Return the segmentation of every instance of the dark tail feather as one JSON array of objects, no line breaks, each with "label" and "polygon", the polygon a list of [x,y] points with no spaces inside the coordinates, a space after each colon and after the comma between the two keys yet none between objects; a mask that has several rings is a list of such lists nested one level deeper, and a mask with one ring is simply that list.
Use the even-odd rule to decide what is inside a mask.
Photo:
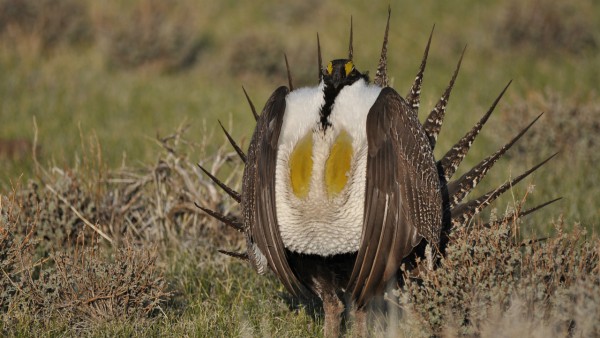
[{"label": "dark tail feather", "polygon": [[243,261],[249,262],[249,257],[247,253],[240,253],[223,250],[219,249],[218,251],[221,253]]},{"label": "dark tail feather", "polygon": [[317,42],[318,66],[318,75],[319,83],[320,83],[323,77],[322,64],[322,56],[320,42],[319,35],[317,32]]},{"label": "dark tail feather", "polygon": [[381,87],[385,87],[388,86],[387,69],[387,50],[388,38],[389,26],[391,14],[391,7],[388,7],[388,16],[381,53],[381,55],[374,81],[375,84]]},{"label": "dark tail feather", "polygon": [[438,167],[439,173],[445,182],[448,182],[468,152],[474,140],[479,133],[483,126],[487,121],[489,117],[494,110],[497,104],[504,94],[512,81],[510,81],[495,100],[487,112],[474,127],[449,150],[438,163]]},{"label": "dark tail feather", "polygon": [[465,224],[469,221],[484,208],[494,201],[496,199],[503,193],[529,175],[558,154],[556,153],[512,180],[503,184],[498,188],[485,194],[478,198],[459,205],[451,210],[451,221],[453,226],[457,226],[461,224]]},{"label": "dark tail feather", "polygon": [[353,24],[352,15],[351,18],[350,27],[350,31],[349,46],[348,59],[352,61],[353,59]]},{"label": "dark tail feather", "polygon": [[232,217],[228,217],[223,215],[220,213],[207,208],[203,207],[197,203],[195,203],[196,207],[197,207],[205,212],[212,217],[218,220],[240,232],[245,232],[243,227],[243,223],[236,219]]},{"label": "dark tail feather", "polygon": [[484,177],[501,156],[517,142],[530,128],[543,114],[542,113],[532,121],[529,125],[524,128],[510,141],[493,154],[486,158],[466,173],[456,180],[447,184],[448,188],[449,203],[448,208],[452,208],[463,200]]},{"label": "dark tail feather", "polygon": [[465,46],[459,60],[455,70],[447,88],[433,110],[429,114],[423,126],[426,134],[429,140],[432,150],[434,149],[436,144],[437,138],[442,126],[448,101],[460,68],[466,48]]},{"label": "dark tail feather", "polygon": [[287,56],[288,55],[284,54],[284,57],[286,65],[287,74],[289,85],[290,92],[291,91],[293,91],[294,87],[293,88],[293,83],[290,69]]},{"label": "dark tail feather", "polygon": [[406,97],[406,100],[409,106],[417,113],[420,105],[420,98],[421,88],[423,80],[424,72],[426,66],[430,45],[435,27],[435,24],[431,31],[427,44],[418,73],[410,90]]},{"label": "dark tail feather", "polygon": [[227,131],[222,124],[220,120],[218,121],[220,125],[228,140],[235,150],[241,159],[244,163],[245,164],[247,160],[247,158],[245,154],[241,148],[240,148]]},{"label": "dark tail feather", "polygon": [[529,209],[508,215],[501,219],[496,221],[484,224],[485,227],[489,227],[507,222],[517,219],[521,218],[549,205],[562,199],[562,196],[561,198],[557,198],[546,202]]},{"label": "dark tail feather", "polygon": [[218,185],[229,195],[235,200],[239,203],[241,202],[241,198],[240,194],[226,185],[206,170],[199,164],[198,165],[198,166],[204,173],[210,177],[212,181]]},{"label": "dark tail feather", "polygon": [[255,107],[248,95],[244,87],[242,86],[243,91],[250,106],[252,112],[256,122],[257,119],[258,121],[258,115],[256,111]]}]

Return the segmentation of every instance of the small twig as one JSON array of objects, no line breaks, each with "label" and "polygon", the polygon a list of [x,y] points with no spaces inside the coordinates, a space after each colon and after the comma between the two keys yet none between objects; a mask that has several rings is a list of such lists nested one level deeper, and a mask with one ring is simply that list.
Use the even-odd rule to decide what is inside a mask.
[{"label": "small twig", "polygon": [[105,239],[112,245],[114,245],[114,243],[112,239],[106,234],[92,223],[88,220],[80,213],[79,213],[75,207],[71,204],[62,196],[55,191],[50,185],[46,185],[46,188],[54,194],[73,211],[76,215],[78,217],[88,226]]}]

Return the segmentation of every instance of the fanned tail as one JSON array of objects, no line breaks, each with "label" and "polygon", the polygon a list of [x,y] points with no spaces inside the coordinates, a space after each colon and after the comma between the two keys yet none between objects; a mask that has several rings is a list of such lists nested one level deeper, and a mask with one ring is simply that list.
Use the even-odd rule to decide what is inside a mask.
[{"label": "fanned tail", "polygon": [[241,222],[237,219],[233,217],[227,217],[220,213],[204,207],[200,205],[197,203],[195,203],[196,207],[197,207],[205,212],[212,217],[225,224],[240,232],[245,232],[244,230],[243,223]]},{"label": "fanned tail", "polygon": [[317,49],[318,69],[318,77],[319,83],[322,81],[323,77],[323,73],[322,68],[323,70],[322,61],[322,56],[320,42],[319,35],[317,32]]},{"label": "fanned tail", "polygon": [[353,59],[353,20],[351,15],[350,26],[350,31],[349,44],[348,59],[352,61]]},{"label": "fanned tail", "polygon": [[249,262],[250,260],[249,256],[247,253],[243,253],[233,252],[225,250],[219,249],[218,251],[223,254],[230,256],[234,258],[239,259],[245,262]]},{"label": "fanned tail", "polygon": [[290,92],[294,90],[292,78],[290,69],[287,56],[288,55],[284,54],[284,57],[286,65],[287,74],[289,85]]},{"label": "fanned tail", "polygon": [[447,186],[448,188],[449,204],[446,208],[452,208],[462,201],[475,187],[485,176],[499,158],[503,156],[507,150],[511,148],[531,127],[543,114],[541,114],[528,125],[519,132],[516,136],[497,151],[483,160],[469,171],[456,180],[448,183]]},{"label": "fanned tail", "polygon": [[491,227],[495,225],[501,224],[513,220],[519,219],[532,213],[549,205],[562,199],[562,197],[559,197],[536,206],[523,211],[519,209],[519,211],[506,216],[499,220],[498,220],[484,224],[485,227]]},{"label": "fanned tail", "polygon": [[432,111],[431,111],[423,125],[425,133],[428,138],[432,151],[435,147],[436,141],[444,120],[446,108],[456,79],[467,47],[465,46],[456,67],[452,77],[444,93]]},{"label": "fanned tail", "polygon": [[442,159],[438,161],[438,171],[443,182],[448,182],[468,152],[474,140],[477,136],[486,122],[511,83],[513,81],[510,81],[495,100],[489,109],[486,113],[466,135],[462,138],[444,155]]},{"label": "fanned tail", "polygon": [[245,154],[241,148],[240,148],[227,131],[224,127],[220,120],[218,121],[220,125],[228,140],[239,156],[240,158],[243,162],[245,164],[247,160],[247,158]]},{"label": "fanned tail", "polygon": [[429,37],[424,53],[418,72],[416,76],[413,84],[409,92],[406,97],[406,100],[409,106],[417,113],[420,105],[420,96],[424,73],[426,66],[429,51],[433,33],[435,28],[435,24],[430,33]]},{"label": "fanned tail", "polygon": [[241,201],[241,195],[237,192],[222,182],[210,173],[199,164],[198,163],[198,167],[216,184],[220,187],[230,196],[237,202],[240,203]]},{"label": "fanned tail", "polygon": [[558,153],[555,153],[543,161],[512,180],[505,183],[496,189],[489,192],[476,199],[458,205],[451,210],[451,222],[453,226],[458,226],[462,224],[466,224],[469,221],[482,210],[496,199],[503,193],[539,168],[553,158]]},{"label": "fanned tail", "polygon": [[242,86],[243,91],[248,102],[252,112],[256,122],[257,119],[258,121],[258,115],[257,113],[254,105],[247,93],[244,87]]},{"label": "fanned tail", "polygon": [[388,7],[388,15],[385,33],[384,34],[384,38],[381,53],[381,55],[374,81],[375,84],[381,87],[385,87],[388,86],[387,69],[387,48],[388,40],[389,26],[391,14],[391,7]]}]

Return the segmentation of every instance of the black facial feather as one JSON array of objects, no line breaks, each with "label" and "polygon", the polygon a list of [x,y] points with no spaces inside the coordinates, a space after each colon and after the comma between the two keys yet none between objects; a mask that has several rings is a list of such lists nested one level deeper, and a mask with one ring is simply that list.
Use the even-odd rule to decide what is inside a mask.
[{"label": "black facial feather", "polygon": [[363,79],[367,82],[369,82],[368,73],[360,73],[353,65],[351,70],[346,76],[346,67],[348,63],[352,64],[352,61],[347,59],[338,59],[330,62],[331,72],[330,74],[327,69],[322,70],[322,77],[325,85],[324,90],[324,94],[325,102],[320,112],[320,119],[323,130],[327,129],[331,124],[328,119],[333,107],[336,98],[344,87],[352,84],[361,79]]}]

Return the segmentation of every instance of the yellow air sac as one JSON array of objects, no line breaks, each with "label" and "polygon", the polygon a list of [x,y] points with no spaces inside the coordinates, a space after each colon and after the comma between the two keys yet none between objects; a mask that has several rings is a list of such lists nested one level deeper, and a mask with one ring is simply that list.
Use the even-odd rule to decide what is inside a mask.
[{"label": "yellow air sac", "polygon": [[334,197],[342,191],[346,184],[348,179],[348,172],[350,169],[353,151],[352,144],[352,138],[346,131],[342,130],[336,139],[331,149],[330,154],[325,166],[325,184],[328,196],[330,197]]},{"label": "yellow air sac", "polygon": [[300,198],[306,197],[309,191],[313,164],[312,154],[313,144],[312,132],[310,132],[302,138],[296,145],[290,156],[289,162],[290,172],[290,178],[293,191],[296,196]]}]

